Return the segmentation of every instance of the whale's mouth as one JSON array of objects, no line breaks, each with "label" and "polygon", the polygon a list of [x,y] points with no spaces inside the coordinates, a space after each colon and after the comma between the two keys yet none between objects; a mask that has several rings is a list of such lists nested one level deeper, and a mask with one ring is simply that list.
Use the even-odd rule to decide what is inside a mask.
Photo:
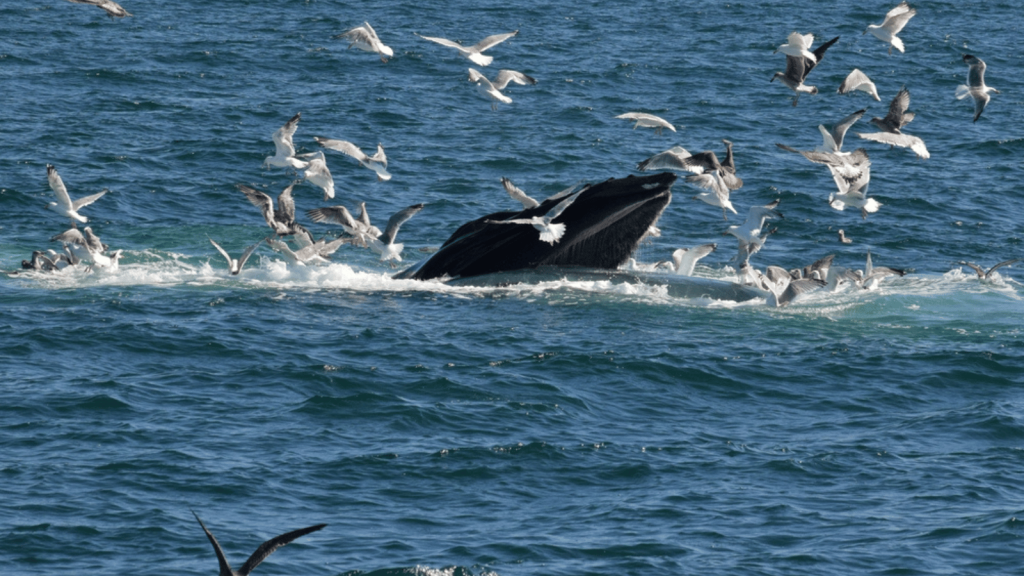
[{"label": "whale's mouth", "polygon": [[545,215],[561,198],[548,199],[537,207],[517,212],[499,212],[482,217],[463,225],[429,258],[398,274],[396,278],[430,279],[443,277],[458,278],[545,266],[566,266],[613,270],[625,263],[671,201],[671,187],[677,177],[669,172],[646,176],[611,179],[585,188],[555,221],[566,225],[564,236],[555,245],[541,241],[537,230],[531,225],[502,225],[487,221],[527,218]]}]

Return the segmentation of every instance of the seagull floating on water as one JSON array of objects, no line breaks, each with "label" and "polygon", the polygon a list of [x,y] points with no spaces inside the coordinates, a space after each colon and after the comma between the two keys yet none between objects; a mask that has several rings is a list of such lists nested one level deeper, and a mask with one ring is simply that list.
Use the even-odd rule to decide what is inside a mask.
[{"label": "seagull floating on water", "polygon": [[673,132],[676,132],[676,128],[672,124],[661,118],[655,115],[639,112],[628,112],[614,117],[620,119],[626,119],[634,122],[634,131],[637,127],[654,128],[657,135],[661,135],[663,129],[667,128]]},{"label": "seagull floating on water", "polygon": [[812,52],[814,59],[801,55],[797,56],[786,54],[786,72],[776,72],[769,82],[773,82],[777,77],[784,84],[796,93],[792,101],[793,107],[797,105],[800,95],[804,93],[811,94],[818,94],[818,89],[814,86],[809,86],[804,84],[806,77],[822,60],[826,51],[839,40],[838,36],[821,45]]},{"label": "seagull floating on water", "polygon": [[863,72],[855,68],[844,80],[838,89],[838,94],[847,94],[856,91],[862,91],[872,96],[876,101],[880,101],[876,86]]},{"label": "seagull floating on water", "polygon": [[482,54],[482,52],[518,34],[518,30],[512,32],[493,35],[485,38],[478,43],[469,47],[465,47],[458,43],[444,38],[423,36],[419,34],[416,35],[426,40],[457,49],[462,56],[481,66],[487,66],[493,61],[493,57]]},{"label": "seagull floating on water", "polygon": [[910,92],[904,86],[891,102],[887,115],[883,118],[874,117],[869,121],[882,131],[873,133],[856,133],[861,138],[897,146],[909,148],[915,152],[920,158],[927,159],[930,155],[924,142],[918,137],[901,132],[902,128],[914,119],[915,114],[907,111],[910,100]]},{"label": "seagull floating on water", "polygon": [[258,242],[248,247],[238,259],[234,259],[217,243],[213,240],[209,239],[210,242],[227,261],[230,275],[238,275],[253,252],[259,247],[260,243]]},{"label": "seagull floating on water", "polygon": [[559,217],[578,197],[583,191],[583,189],[565,198],[555,205],[544,215],[527,218],[518,218],[506,220],[486,220],[487,223],[496,224],[526,224],[531,225],[540,232],[539,240],[552,245],[556,244],[564,235],[566,228],[564,223],[553,223],[554,219]]},{"label": "seagull floating on water", "polygon": [[363,166],[373,171],[377,174],[378,181],[386,181],[390,180],[392,176],[386,170],[388,162],[382,145],[378,143],[377,151],[373,156],[369,156],[362,151],[359,147],[349,141],[329,139],[320,137],[313,137],[322,147],[341,152],[357,160]]},{"label": "seagull floating on water", "polygon": [[91,262],[90,270],[97,267],[114,271],[118,270],[118,262],[122,254],[122,250],[116,250],[108,256],[106,253],[106,247],[93,232],[90,227],[86,227],[82,230],[84,238],[84,243],[73,242],[63,244],[78,260],[83,261]]},{"label": "seagull floating on water", "polygon": [[95,6],[101,9],[111,18],[121,18],[133,15],[128,12],[121,6],[112,0],[69,0],[70,2]]},{"label": "seagull floating on water", "polygon": [[375,31],[368,22],[364,22],[363,26],[355,27],[341,34],[335,36],[335,38],[343,39],[349,41],[349,49],[354,47],[360,50],[373,53],[377,53],[380,57],[381,61],[386,63],[388,58],[392,57],[394,53],[392,49],[381,42]]},{"label": "seagull floating on water", "polygon": [[213,547],[219,563],[219,576],[247,576],[272,553],[279,548],[302,536],[323,529],[327,524],[319,524],[286,533],[275,537],[262,543],[246,561],[238,571],[232,569],[222,549],[214,535],[209,531],[201,519],[193,512],[193,513]]},{"label": "seagull floating on water", "polygon": [[956,90],[956,99],[961,100],[969,96],[973,97],[975,108],[975,113],[973,121],[976,122],[984,110],[990,99],[988,92],[1001,93],[996,89],[985,85],[984,76],[986,65],[984,61],[972,55],[963,55],[963,61],[969,66],[968,79],[968,84],[958,86]]},{"label": "seagull floating on water", "polygon": [[504,188],[511,198],[521,203],[524,210],[534,208],[541,204],[529,196],[522,190],[514,185],[508,178],[502,176],[501,181]]},{"label": "seagull floating on water", "polygon": [[886,15],[882,24],[878,25],[869,25],[862,35],[870,32],[877,38],[890,44],[889,49],[890,55],[894,46],[899,52],[904,53],[904,45],[901,39],[896,36],[905,26],[909,20],[916,14],[916,10],[910,7],[906,1],[900,4],[889,11]]},{"label": "seagull floating on water", "polygon": [[493,82],[487,79],[484,75],[474,68],[469,68],[468,81],[476,83],[478,91],[481,95],[492,100],[491,106],[492,110],[497,110],[498,101],[507,104],[512,103],[512,99],[501,92],[511,82],[522,85],[533,85],[537,83],[536,79],[523,73],[517,71],[504,69],[500,71]]},{"label": "seagull floating on water", "polygon": [[107,190],[72,201],[64,184],[55,167],[51,164],[47,164],[47,174],[49,185],[56,197],[57,202],[51,202],[47,207],[51,210],[74,221],[85,223],[89,220],[85,217],[78,213],[78,210],[93,203],[104,195]]},{"label": "seagull floating on water", "polygon": [[306,168],[307,162],[300,160],[295,156],[296,152],[293,140],[293,136],[297,129],[297,125],[301,117],[301,113],[297,113],[287,122],[273,133],[272,138],[275,145],[275,155],[266,157],[263,166],[266,167],[273,167],[290,168],[296,170]]},{"label": "seagull floating on water", "polygon": [[844,230],[839,228],[838,233],[838,237],[840,242],[844,244],[848,244],[852,243],[852,239],[846,236]]}]

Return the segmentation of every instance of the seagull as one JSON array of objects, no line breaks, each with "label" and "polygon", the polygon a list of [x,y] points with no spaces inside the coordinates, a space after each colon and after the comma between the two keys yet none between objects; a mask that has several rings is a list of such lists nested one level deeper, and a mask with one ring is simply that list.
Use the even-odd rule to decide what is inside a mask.
[{"label": "seagull", "polygon": [[482,54],[482,52],[518,34],[518,30],[512,32],[493,35],[485,38],[478,43],[469,47],[465,47],[458,43],[444,38],[423,36],[419,34],[416,35],[426,40],[457,49],[462,56],[470,60],[480,66],[487,66],[493,61],[493,57]]},{"label": "seagull", "polygon": [[782,213],[775,210],[780,201],[778,199],[765,206],[754,206],[749,209],[747,218],[743,224],[730,226],[723,234],[731,234],[739,240],[739,251],[737,257],[737,261],[741,266],[748,263],[750,256],[760,250],[770,233],[761,233],[764,225],[768,219],[784,218]]},{"label": "seagull", "polygon": [[344,205],[337,206],[325,207],[308,210],[306,213],[309,218],[315,222],[332,222],[340,224],[347,233],[355,238],[357,243],[366,248],[370,239],[379,237],[381,233],[376,228],[354,218]]},{"label": "seagull", "polygon": [[336,140],[319,137],[313,137],[322,147],[341,152],[357,160],[363,166],[373,171],[377,174],[378,181],[387,181],[391,179],[392,175],[387,172],[387,159],[382,145],[378,143],[377,151],[373,156],[369,156],[353,143],[342,140]]},{"label": "seagull", "polygon": [[263,164],[264,167],[271,167],[290,168],[296,170],[306,168],[307,163],[295,157],[296,152],[293,140],[293,136],[297,129],[297,125],[301,117],[301,113],[298,113],[273,133],[272,138],[275,145],[275,155],[266,157]]},{"label": "seagull", "polygon": [[381,42],[375,31],[368,22],[364,22],[364,25],[352,28],[344,33],[334,36],[334,38],[349,40],[348,50],[354,47],[363,51],[375,53],[379,55],[382,62],[386,63],[388,58],[392,57],[394,53],[392,49]]},{"label": "seagull", "polygon": [[375,238],[379,238],[382,234],[381,230],[379,229],[371,223],[366,206],[366,202],[360,202],[360,211],[359,221],[365,229],[365,232]]},{"label": "seagull", "polygon": [[474,68],[469,68],[468,81],[476,83],[478,91],[481,95],[492,100],[491,106],[492,110],[497,110],[498,101],[509,105],[513,100],[501,92],[511,81],[521,85],[533,85],[537,83],[536,79],[520,72],[512,70],[500,70],[497,76],[493,82],[487,79],[484,75]]},{"label": "seagull", "polygon": [[861,109],[844,118],[837,123],[829,130],[825,129],[824,125],[819,125],[818,128],[823,140],[822,144],[815,151],[841,153],[845,135],[850,127],[855,123],[866,113],[866,109]]},{"label": "seagull", "polygon": [[855,68],[844,80],[837,91],[840,94],[847,94],[859,90],[871,95],[876,101],[880,101],[876,86],[863,72]]},{"label": "seagull", "polygon": [[672,262],[673,268],[677,275],[686,276],[692,276],[697,262],[717,249],[717,243],[710,243],[691,248],[680,248],[674,251],[672,255]]},{"label": "seagull", "polygon": [[634,130],[638,127],[654,128],[657,135],[661,135],[664,128],[671,130],[672,132],[676,132],[676,128],[672,124],[657,116],[650,114],[638,112],[628,112],[614,117],[620,119],[625,119],[635,121]]},{"label": "seagull", "polygon": [[118,261],[122,254],[122,250],[116,250],[108,256],[105,252],[107,248],[94,233],[90,227],[85,227],[83,230],[84,243],[70,242],[65,243],[64,246],[80,261],[87,261],[92,263],[93,267],[106,268],[113,270],[117,270],[118,266]]},{"label": "seagull", "polygon": [[773,53],[782,52],[788,56],[801,57],[808,59],[813,63],[817,63],[817,56],[809,50],[814,38],[813,34],[802,35],[794,31],[788,36],[787,43],[779,46]]},{"label": "seagull", "polygon": [[103,10],[111,18],[122,18],[128,16],[133,16],[117,3],[111,0],[68,0],[74,3],[93,5]]},{"label": "seagull", "polygon": [[724,179],[719,171],[715,170],[709,173],[710,179],[707,183],[710,183],[710,190],[694,195],[693,199],[702,201],[713,206],[721,207],[723,211],[723,220],[727,220],[726,209],[738,215],[729,198],[730,192]]},{"label": "seagull", "polygon": [[906,272],[901,269],[897,269],[886,267],[877,267],[873,266],[870,250],[868,251],[866,260],[865,269],[862,271],[855,271],[859,278],[861,287],[867,290],[873,290],[877,288],[881,279],[890,276],[904,276]]},{"label": "seagull", "polygon": [[258,242],[248,247],[243,253],[241,257],[236,260],[230,257],[229,255],[221,246],[211,239],[208,239],[217,250],[228,262],[229,272],[230,275],[238,275],[248,259],[255,250],[259,247],[260,243]]},{"label": "seagull", "polygon": [[333,178],[326,164],[325,156],[322,151],[318,151],[307,156],[311,158],[305,168],[303,175],[303,179],[316,186],[321,188],[324,192],[324,201],[334,198],[335,192]]},{"label": "seagull", "polygon": [[684,160],[692,156],[687,150],[680,146],[675,146],[670,149],[652,156],[638,163],[637,169],[641,171],[671,170],[678,171],[689,171],[684,164]]},{"label": "seagull", "polygon": [[323,529],[327,524],[319,524],[286,533],[275,537],[262,543],[237,572],[231,568],[217,540],[194,511],[194,515],[211,543],[217,556],[220,569],[219,576],[247,576],[274,551],[283,546],[302,536]]},{"label": "seagull", "polygon": [[870,161],[866,151],[862,148],[850,153],[810,151],[801,151],[777,142],[777,147],[784,150],[800,154],[813,163],[823,164],[828,167],[841,194],[845,194],[866,189],[870,181]]},{"label": "seagull", "polygon": [[383,261],[393,260],[402,261],[401,254],[405,244],[393,243],[400,227],[400,226],[424,208],[425,204],[419,203],[408,207],[392,215],[388,222],[387,226],[380,238],[370,237],[367,238],[370,248],[380,255],[380,260]]},{"label": "seagull", "polygon": [[559,217],[579,196],[586,188],[563,199],[555,205],[543,216],[533,216],[529,218],[518,218],[506,220],[486,220],[485,223],[500,224],[527,224],[531,225],[540,232],[539,238],[541,242],[546,242],[553,246],[563,237],[566,227],[564,223],[553,223],[554,219]]},{"label": "seagull", "polygon": [[958,264],[967,266],[973,269],[976,273],[979,279],[986,280],[990,279],[993,272],[997,269],[1003,266],[1008,266],[1021,261],[1019,258],[1015,258],[1001,262],[993,266],[987,271],[982,268],[973,262],[959,261]]},{"label": "seagull", "polygon": [[906,1],[900,4],[889,11],[881,25],[869,25],[862,35],[870,32],[877,38],[890,44],[889,49],[890,55],[894,46],[899,52],[904,53],[904,45],[901,39],[896,36],[904,27],[911,18],[916,14],[916,10],[910,7]]},{"label": "seagull", "polygon": [[70,266],[77,264],[77,260],[73,261],[70,255],[58,253],[52,250],[46,251],[33,251],[31,260],[22,260],[21,264],[22,269],[46,272],[53,272],[58,271]]},{"label": "seagull", "polygon": [[814,291],[826,286],[826,281],[812,278],[804,278],[796,280],[790,280],[783,289],[769,290],[770,294],[766,301],[767,304],[774,307],[782,307],[786,306],[792,302],[799,296],[807,292]]},{"label": "seagull", "polygon": [[267,194],[242,184],[235,185],[247,197],[252,204],[260,209],[269,227],[280,236],[294,235],[297,231],[295,219],[295,206],[291,191],[297,182],[293,182],[279,194],[277,208],[275,209],[271,197]]},{"label": "seagull", "polygon": [[974,100],[975,108],[974,122],[976,122],[984,110],[990,99],[989,92],[1001,93],[997,89],[989,87],[985,85],[984,76],[986,65],[984,61],[972,55],[963,55],[963,61],[969,66],[968,81],[968,85],[959,85],[956,90],[956,97],[959,101],[970,95]]},{"label": "seagull", "polygon": [[72,222],[76,221],[84,223],[88,221],[86,217],[79,214],[78,210],[93,203],[105,194],[108,190],[104,190],[98,193],[72,201],[64,184],[55,167],[51,164],[47,164],[47,174],[49,185],[55,194],[57,202],[50,202],[47,207],[51,210],[63,216],[70,218]]},{"label": "seagull", "polygon": [[839,241],[844,244],[852,244],[852,239],[846,236],[843,229],[838,229],[838,235]]},{"label": "seagull", "polygon": [[860,138],[912,149],[920,158],[927,159],[930,155],[924,142],[918,137],[901,132],[902,128],[914,119],[915,114],[907,111],[910,100],[909,90],[904,86],[891,102],[887,115],[883,118],[874,117],[869,121],[882,131],[873,133],[856,133]]},{"label": "seagull", "polygon": [[771,83],[777,78],[797,94],[793,97],[793,106],[797,105],[799,97],[802,93],[817,94],[819,90],[814,86],[808,86],[803,83],[807,76],[823,58],[826,50],[838,41],[838,36],[821,45],[813,51],[814,60],[804,56],[786,55],[786,72],[776,72],[770,81]]},{"label": "seagull", "polygon": [[325,240],[321,240],[294,251],[286,243],[269,236],[265,240],[274,250],[284,255],[292,264],[305,265],[310,263],[319,264],[325,264],[330,262],[329,257],[343,244],[348,240],[345,238],[339,238],[329,242]]},{"label": "seagull", "polygon": [[527,195],[524,191],[517,187],[506,177],[502,177],[501,182],[504,188],[511,198],[521,203],[524,210],[534,208],[540,205],[536,200]]}]

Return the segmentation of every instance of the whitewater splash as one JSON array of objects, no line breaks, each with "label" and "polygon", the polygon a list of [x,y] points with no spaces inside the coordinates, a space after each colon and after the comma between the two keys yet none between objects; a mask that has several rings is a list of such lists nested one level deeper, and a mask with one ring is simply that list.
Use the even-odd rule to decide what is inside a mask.
[{"label": "whitewater splash", "polygon": [[[321,266],[295,266],[265,255],[256,259],[237,276],[230,276],[225,268],[179,254],[149,250],[127,253],[118,269],[88,271],[83,267],[71,267],[55,272],[21,271],[9,279],[21,282],[21,287],[57,290],[98,287],[140,286],[232,287],[247,290],[342,290],[369,293],[394,292],[429,292],[458,297],[514,296],[532,302],[576,304],[615,300],[663,306],[690,306],[714,308],[764,307],[765,297],[753,293],[716,291],[701,293],[693,288],[703,282],[715,287],[742,281],[731,267],[716,268],[699,265],[693,278],[676,277],[670,272],[654,272],[654,265],[634,265],[632,270],[587,273],[571,270],[554,270],[494,277],[481,282],[395,279],[390,271],[363,268],[350,263],[333,263]],[[957,267],[941,275],[912,275],[889,279],[876,290],[864,290],[854,286],[843,286],[836,292],[820,290],[806,294],[788,308],[772,309],[772,313],[833,317],[868,304],[915,311],[925,304],[954,308],[976,300],[1000,300],[1020,306],[1022,284],[997,272],[988,281],[979,281],[974,273]]]}]

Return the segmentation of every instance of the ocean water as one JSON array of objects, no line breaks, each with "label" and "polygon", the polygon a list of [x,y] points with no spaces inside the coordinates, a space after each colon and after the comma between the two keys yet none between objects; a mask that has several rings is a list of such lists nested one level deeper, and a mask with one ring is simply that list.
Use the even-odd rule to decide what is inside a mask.
[{"label": "ocean water", "polygon": [[[55,164],[74,198],[109,189],[85,214],[103,241],[125,253],[117,272],[32,273],[0,278],[0,574],[213,574],[217,561],[190,509],[204,519],[237,569],[264,539],[319,522],[329,526],[276,551],[257,574],[562,574],[1019,574],[1024,508],[1024,272],[1016,265],[981,283],[960,259],[988,266],[1024,254],[1024,55],[1018,43],[1024,4],[918,2],[897,54],[863,31],[895,3],[620,3],[378,2],[222,0],[200,3],[123,1],[133,17],[113,21],[94,7],[47,0],[0,4],[0,268],[11,270],[68,224],[50,210],[45,164]],[[743,187],[731,196],[739,211],[778,199],[785,218],[752,263],[792,268],[835,253],[835,264],[858,269],[870,249],[874,263],[909,270],[872,291],[816,293],[786,308],[674,297],[661,286],[568,280],[485,288],[391,279],[392,273],[424,257],[464,221],[513,206],[498,182],[503,175],[539,198],[572,184],[634,174],[636,162],[675,145],[723,153],[722,137],[733,141]],[[327,152],[338,195],[329,203],[308,183],[294,188],[298,210],[364,201],[377,224],[410,203],[427,206],[400,229],[405,260],[394,269],[366,250],[345,246],[326,267],[291,267],[264,245],[239,277],[229,277],[208,236],[234,254],[269,234],[260,214],[234,187],[243,182],[276,195],[294,176],[260,167],[275,130],[299,111],[298,151],[315,151],[315,135],[386,147],[393,179],[385,183],[347,157]],[[826,205],[833,184],[826,170],[774,145],[811,149],[820,142],[816,125],[832,123],[862,107],[869,113],[848,135],[846,149],[864,146],[873,160],[871,192],[884,206],[867,219]],[[718,241],[720,249],[698,265],[698,275],[735,280],[732,243],[719,209],[690,199],[697,191],[680,180],[657,237],[641,246],[636,260],[654,264],[679,247]],[[512,29],[520,34],[492,49],[487,75],[508,67],[538,78],[537,86],[510,86],[513,103],[494,111],[467,80],[468,61],[414,33],[471,42]],[[785,64],[773,51],[793,30],[839,40],[807,80],[821,91],[791,106],[791,92],[768,79]],[[925,139],[931,159],[856,138],[904,84],[917,117],[906,130]],[[976,124],[972,105],[953,96],[966,77],[965,52],[988,62],[987,83],[1000,90]],[[396,53],[386,64],[331,37],[366,21]],[[883,101],[834,91],[854,66],[873,77]],[[660,136],[614,117],[629,110],[658,114],[678,127]],[[318,236],[334,230],[299,217]],[[840,227],[855,241],[839,244]]]}]

